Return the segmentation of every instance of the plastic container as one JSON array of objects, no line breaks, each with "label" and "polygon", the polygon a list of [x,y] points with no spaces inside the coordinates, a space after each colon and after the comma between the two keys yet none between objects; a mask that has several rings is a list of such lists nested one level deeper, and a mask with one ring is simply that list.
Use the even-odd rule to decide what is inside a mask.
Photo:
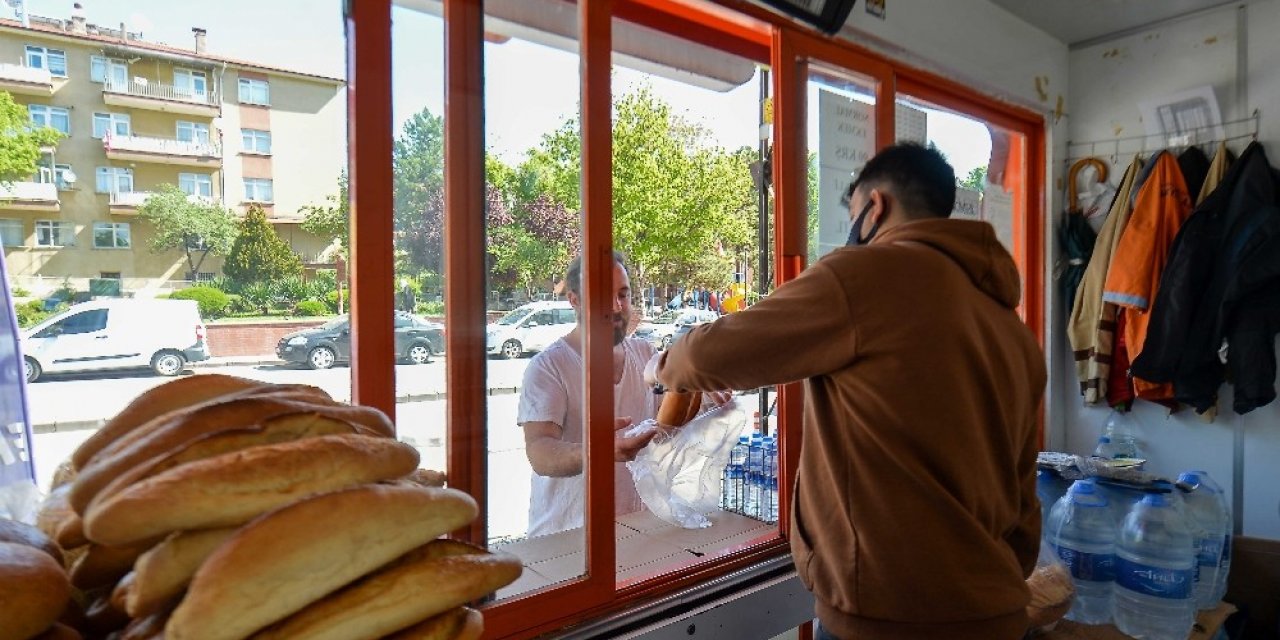
[{"label": "plastic container", "polygon": [[744,476],[743,466],[730,464],[726,467],[723,473],[722,487],[721,508],[727,511],[738,512],[742,511]]},{"label": "plastic container", "polygon": [[1042,518],[1042,530],[1047,531],[1047,525],[1049,514],[1056,502],[1066,494],[1071,482],[1061,477],[1059,473],[1051,469],[1038,469],[1037,474],[1037,496],[1041,504]]},{"label": "plastic container", "polygon": [[1145,459],[1145,456],[1141,450],[1138,441],[1136,423],[1130,413],[1113,410],[1104,424],[1102,435],[1109,438],[1117,455],[1107,456],[1111,458],[1124,458]]},{"label": "plastic container", "polygon": [[1126,517],[1120,532],[1116,550],[1117,563],[1114,596],[1114,618],[1116,627],[1122,632],[1134,637],[1149,640],[1186,640],[1194,623],[1196,609],[1193,594],[1196,559],[1193,537],[1183,515],[1167,494],[1148,494]]},{"label": "plastic container", "polygon": [[768,480],[769,509],[766,514],[765,521],[769,523],[776,523],[778,520],[779,504],[778,479],[775,477]]},{"label": "plastic container", "polygon": [[1117,528],[1108,506],[1108,501],[1092,480],[1081,480],[1073,483],[1067,493],[1056,503],[1051,511],[1045,533],[1045,539],[1069,570],[1076,594],[1066,618],[1084,624],[1105,624],[1112,619],[1112,596],[1115,577]]},{"label": "plastic container", "polygon": [[1231,533],[1230,524],[1230,514],[1220,488],[1202,471],[1189,471],[1180,475],[1178,481],[1179,487],[1184,489],[1185,512],[1192,530],[1197,551],[1197,570],[1195,578],[1194,595],[1197,609],[1211,609],[1216,607],[1225,593],[1226,579],[1230,564],[1229,550]]}]

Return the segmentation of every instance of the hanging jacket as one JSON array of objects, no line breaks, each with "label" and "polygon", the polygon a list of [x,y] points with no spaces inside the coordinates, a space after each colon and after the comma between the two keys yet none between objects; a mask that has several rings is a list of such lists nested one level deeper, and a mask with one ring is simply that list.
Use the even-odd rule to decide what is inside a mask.
[{"label": "hanging jacket", "polygon": [[1240,267],[1228,287],[1223,306],[1223,323],[1226,327],[1228,377],[1234,382],[1234,410],[1239,414],[1244,414],[1273,401],[1277,396],[1275,387],[1276,363],[1275,339],[1280,330],[1280,209],[1274,202],[1257,210],[1258,225],[1244,247]]},{"label": "hanging jacket", "polygon": [[[1224,368],[1218,353],[1222,342],[1234,328],[1228,314],[1265,322],[1265,309],[1240,309],[1241,304],[1257,294],[1269,259],[1280,261],[1280,253],[1271,259],[1257,250],[1266,244],[1276,202],[1276,182],[1262,146],[1253,142],[1230,168],[1221,184],[1199,205],[1178,234],[1162,279],[1162,284],[1152,315],[1147,345],[1132,365],[1134,375],[1152,381],[1174,382],[1176,398],[1202,413],[1216,405],[1217,393],[1224,379]],[[1251,388],[1257,377],[1274,378],[1274,344],[1265,347],[1271,366],[1244,355],[1241,359],[1255,364],[1241,367],[1245,379],[1236,379],[1237,385]],[[1237,411],[1267,396],[1254,391],[1252,400],[1238,396],[1236,400]],[[1247,330],[1241,338],[1247,344],[1253,342]]]},{"label": "hanging jacket", "polygon": [[1179,155],[1177,161],[1185,182],[1188,194],[1194,199],[1201,191],[1206,180],[1211,164],[1210,160],[1201,149],[1195,146],[1190,146]]},{"label": "hanging jacket", "polygon": [[1068,327],[1068,336],[1075,356],[1077,374],[1085,404],[1095,404],[1106,396],[1105,386],[1110,374],[1115,336],[1116,305],[1102,301],[1104,286],[1114,251],[1119,242],[1130,215],[1130,192],[1143,163],[1140,158],[1135,157],[1123,176],[1094,247],[1092,256],[1076,294]]},{"label": "hanging jacket", "polygon": [[[1159,289],[1162,272],[1175,237],[1191,210],[1191,204],[1181,172],[1174,157],[1169,152],[1161,152],[1151,160],[1152,168],[1136,199],[1134,209],[1113,257],[1104,289],[1103,301],[1127,307],[1125,337],[1130,359],[1138,359],[1144,347],[1152,304]],[[1135,374],[1134,386],[1137,396],[1149,400],[1165,400],[1173,397],[1173,386],[1152,383]]]},{"label": "hanging jacket", "polygon": [[1225,142],[1221,142],[1211,163],[1203,185],[1195,202],[1196,206],[1200,205],[1223,181],[1230,166],[1235,160],[1234,154],[1228,149]]}]

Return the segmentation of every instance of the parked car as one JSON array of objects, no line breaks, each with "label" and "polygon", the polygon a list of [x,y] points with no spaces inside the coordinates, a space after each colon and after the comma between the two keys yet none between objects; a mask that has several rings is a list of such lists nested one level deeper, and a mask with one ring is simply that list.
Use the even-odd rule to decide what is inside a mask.
[{"label": "parked car", "polygon": [[143,299],[105,299],[78,304],[22,332],[21,339],[27,381],[34,382],[46,374],[150,367],[158,375],[173,376],[182,372],[188,363],[207,360],[210,356],[205,327],[196,302],[191,300]]},{"label": "parked car", "polygon": [[687,310],[675,323],[675,328],[669,340],[664,348],[668,347],[690,331],[693,327],[716,320],[720,316],[716,312],[707,310]]},{"label": "parked car", "polygon": [[491,355],[501,355],[509,359],[520,357],[526,353],[540,351],[570,332],[576,325],[576,314],[568,301],[539,301],[520,306],[486,327],[487,352]]},{"label": "parked car", "polygon": [[[327,369],[341,362],[349,362],[351,355],[350,320],[345,314],[318,327],[299,331],[285,335],[277,344],[277,357],[288,362],[306,365],[313,369]],[[431,362],[431,356],[444,352],[444,326],[404,312],[395,312],[394,333],[395,349],[401,360],[414,364],[425,364]]]},{"label": "parked car", "polygon": [[681,326],[713,320],[719,315],[712,311],[689,308],[683,308],[664,312],[651,320],[640,323],[633,334],[634,337],[646,340],[658,350],[665,350],[673,341],[674,335]]}]

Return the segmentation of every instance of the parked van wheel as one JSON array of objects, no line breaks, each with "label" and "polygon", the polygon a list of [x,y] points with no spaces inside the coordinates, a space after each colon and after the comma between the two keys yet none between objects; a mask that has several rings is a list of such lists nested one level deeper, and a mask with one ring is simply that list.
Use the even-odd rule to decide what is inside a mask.
[{"label": "parked van wheel", "polygon": [[169,377],[175,376],[181,373],[185,366],[186,362],[184,357],[179,353],[172,351],[161,351],[154,355],[151,362],[151,368],[157,375]]},{"label": "parked van wheel", "polygon": [[508,359],[515,359],[523,355],[523,347],[519,341],[512,339],[513,340],[508,340],[502,345],[501,352],[504,357]]},{"label": "parked van wheel", "polygon": [[30,383],[38,380],[42,372],[40,365],[36,361],[29,357],[24,357],[25,373],[26,381]]},{"label": "parked van wheel", "polygon": [[430,363],[432,352],[431,347],[425,343],[415,343],[408,349],[408,359],[413,364],[418,365]]},{"label": "parked van wheel", "polygon": [[311,368],[317,370],[329,369],[333,366],[336,360],[336,353],[331,349],[324,346],[319,346],[312,349],[308,355],[308,363]]}]

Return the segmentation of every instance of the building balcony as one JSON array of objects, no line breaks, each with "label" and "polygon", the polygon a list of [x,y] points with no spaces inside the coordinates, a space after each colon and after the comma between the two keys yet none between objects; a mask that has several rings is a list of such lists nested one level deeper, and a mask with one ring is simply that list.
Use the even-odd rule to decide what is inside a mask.
[{"label": "building balcony", "polygon": [[52,183],[20,182],[0,183],[0,209],[13,210],[44,211],[60,211],[57,186]]},{"label": "building balcony", "polygon": [[171,113],[215,118],[219,112],[219,97],[213,92],[194,92],[186,88],[134,79],[126,82],[114,82],[109,79],[104,84],[103,99],[106,104],[124,107],[154,110]]},{"label": "building balcony", "polygon": [[[112,192],[108,194],[108,207],[110,213],[122,215],[136,215],[138,210],[153,193],[148,191],[137,191],[133,192]],[[187,199],[193,202],[208,203],[216,202],[212,198],[196,195],[189,195]]]},{"label": "building balcony", "polygon": [[120,161],[158,163],[163,164],[215,168],[221,164],[221,151],[216,144],[154,137],[136,136],[107,136],[103,143],[107,158]]},{"label": "building balcony", "polygon": [[0,63],[0,89],[14,93],[39,96],[52,96],[66,79],[56,78],[46,69],[35,68],[9,63]]}]

